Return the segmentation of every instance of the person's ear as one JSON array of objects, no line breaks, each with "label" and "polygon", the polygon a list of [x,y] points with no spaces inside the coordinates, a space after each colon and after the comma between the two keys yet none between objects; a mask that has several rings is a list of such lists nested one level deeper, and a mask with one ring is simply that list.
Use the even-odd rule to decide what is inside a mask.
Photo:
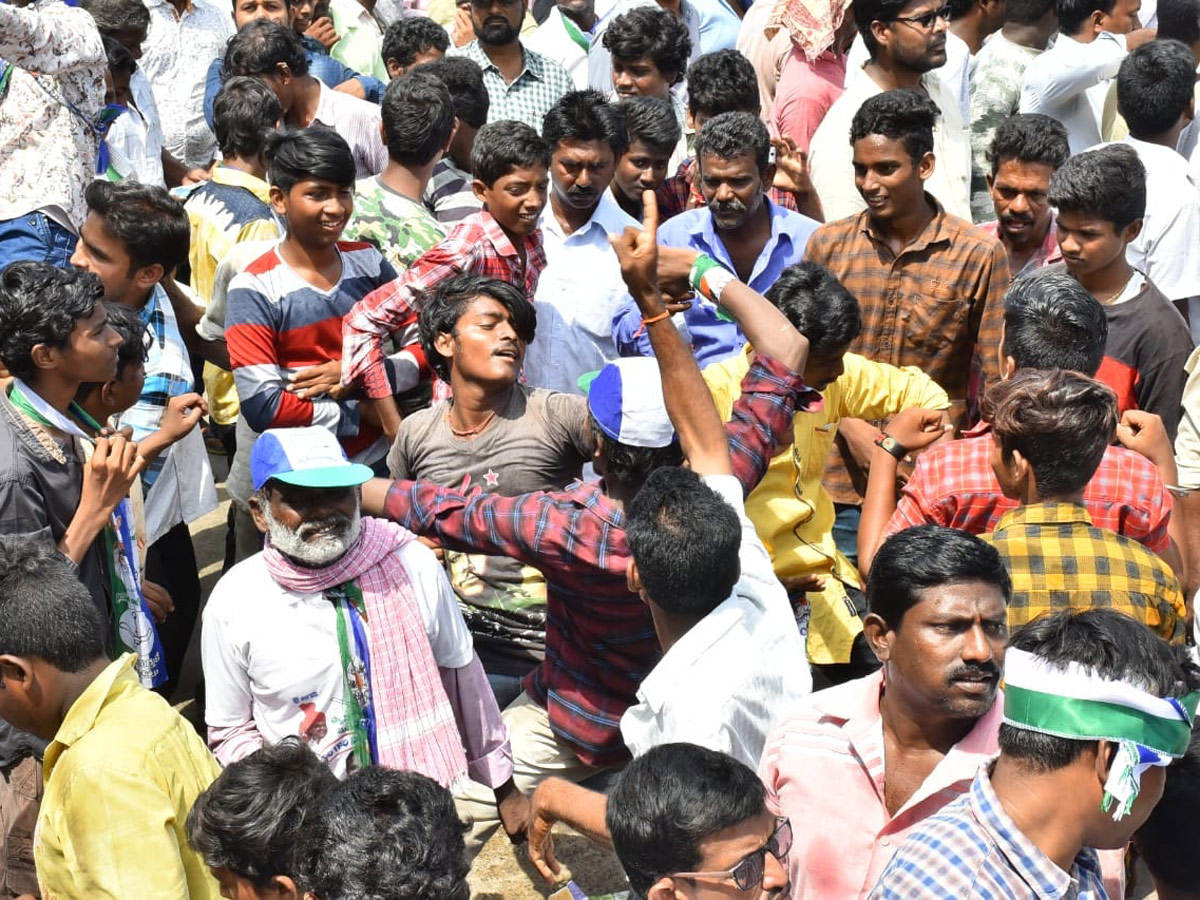
[{"label": "person's ear", "polygon": [[453,332],[438,332],[433,343],[434,350],[440,355],[448,359],[452,358],[454,354],[454,350],[455,338]]},{"label": "person's ear", "polygon": [[993,190],[994,180],[994,174],[989,173],[985,175],[985,179],[987,187],[989,193]]},{"label": "person's ear", "polygon": [[266,518],[259,496],[256,491],[247,501],[250,513],[255,525],[260,532],[265,534],[269,531]]},{"label": "person's ear", "polygon": [[1195,98],[1194,93],[1189,98],[1185,113],[1186,121],[1190,122],[1194,120],[1195,116]]},{"label": "person's ear", "polygon": [[490,192],[490,187],[477,178],[472,181],[472,191],[477,199],[486,206]]},{"label": "person's ear", "polygon": [[923,154],[917,165],[918,174],[922,181],[927,181],[933,173],[935,168],[935,155],[930,151]]},{"label": "person's ear", "polygon": [[642,585],[639,572],[635,561],[631,558],[627,564],[626,571],[626,577],[627,587],[630,592],[636,594],[641,595]]},{"label": "person's ear", "polygon": [[281,84],[285,85],[289,83],[293,80],[293,75],[289,66],[285,63],[281,62],[276,64],[276,69],[275,76],[279,78]]},{"label": "person's ear", "polygon": [[1037,497],[1037,485],[1036,476],[1032,466],[1019,450],[1013,449],[1008,464],[1015,484],[1023,496]]},{"label": "person's ear", "polygon": [[276,875],[271,877],[268,890],[275,893],[280,900],[299,900],[302,895],[293,879],[289,877],[281,875]]},{"label": "person's ear", "polygon": [[890,648],[895,632],[878,614],[868,613],[863,619],[863,632],[868,644],[880,662],[885,664],[890,658]]},{"label": "person's ear", "polygon": [[1099,783],[1101,791],[1103,791],[1103,785],[1107,782],[1113,761],[1120,745],[1116,742],[1105,740],[1099,740],[1096,744],[1092,745],[1095,749],[1094,771]]},{"label": "person's ear", "polygon": [[34,680],[32,666],[25,659],[10,654],[0,655],[0,690],[15,690],[27,694]]},{"label": "person's ear", "polygon": [[166,273],[164,268],[161,264],[155,263],[138,269],[135,275],[134,283],[137,288],[145,290],[150,290],[163,278]]},{"label": "person's ear", "polygon": [[282,217],[286,214],[286,193],[278,185],[271,185],[269,189],[269,198],[273,211],[278,215]]},{"label": "person's ear", "polygon": [[461,120],[456,116],[453,121],[453,126],[442,148],[443,154],[448,153],[461,126]]},{"label": "person's ear", "polygon": [[384,124],[381,119],[379,129],[381,140],[385,147],[388,143],[387,138],[387,130]]},{"label": "person's ear", "polygon": [[646,893],[647,900],[675,900],[684,896],[675,889],[675,884],[674,879],[668,876],[664,876],[652,885]]},{"label": "person's ear", "polygon": [[762,188],[764,192],[768,191],[773,184],[777,170],[777,166],[774,162],[770,162],[761,172]]},{"label": "person's ear", "polygon": [[871,22],[869,27],[872,35],[879,47],[890,48],[891,39],[892,35],[890,22],[877,19]]},{"label": "person's ear", "polygon": [[385,60],[385,67],[388,73],[389,79],[393,80],[402,76],[404,73],[403,67],[398,64],[394,58],[389,58]]},{"label": "person's ear", "polygon": [[699,131],[695,124],[695,120],[692,112],[690,108],[685,110],[685,121],[687,130],[695,132]]},{"label": "person's ear", "polygon": [[44,344],[40,343],[35,345],[30,352],[31,360],[34,366],[39,369],[48,369],[53,368],[57,360],[54,349]]},{"label": "person's ear", "polygon": [[115,395],[120,385],[119,378],[104,382],[100,387],[99,393],[101,405],[106,409],[114,409],[116,404],[116,399]]},{"label": "person's ear", "polygon": [[1104,31],[1106,19],[1109,15],[1102,10],[1097,9],[1092,11],[1088,19],[1088,25],[1093,35],[1097,35]]},{"label": "person's ear", "polygon": [[1143,228],[1144,220],[1140,218],[1128,224],[1122,231],[1121,238],[1127,245],[1137,238]]},{"label": "person's ear", "polygon": [[1017,370],[1017,365],[1013,356],[1001,353],[1000,377],[1003,382],[1011,379]]}]

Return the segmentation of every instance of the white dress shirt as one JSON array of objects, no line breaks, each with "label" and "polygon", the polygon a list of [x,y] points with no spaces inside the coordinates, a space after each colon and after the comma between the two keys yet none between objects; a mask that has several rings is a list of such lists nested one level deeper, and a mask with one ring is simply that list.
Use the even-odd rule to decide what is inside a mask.
[{"label": "white dress shirt", "polygon": [[627,226],[641,227],[619,207],[606,190],[589,222],[571,234],[565,235],[548,202],[540,221],[547,264],[539,278],[534,300],[537,313],[536,337],[527,349],[523,374],[530,385],[573,394],[586,394],[577,384],[579,376],[600,369],[618,356],[612,337],[612,319],[629,298],[609,236],[622,233]]},{"label": "white dress shirt", "polygon": [[1127,53],[1125,36],[1103,32],[1091,43],[1082,43],[1061,33],[1054,44],[1029,64],[1024,73],[1019,105],[1019,113],[1041,113],[1058,120],[1066,127],[1071,154],[1076,154],[1101,142],[1101,123],[1110,80],[1115,77]]},{"label": "white dress shirt", "polygon": [[[576,89],[582,90],[588,87],[588,48],[582,45],[568,32],[562,11],[556,5],[550,11],[545,21],[530,34],[521,38],[524,46],[560,64],[571,77]],[[589,40],[585,32],[585,40]],[[575,29],[582,33],[582,29]]]},{"label": "white dress shirt", "polygon": [[1127,262],[1142,273],[1171,301],[1200,297],[1200,193],[1191,177],[1187,160],[1170,148],[1128,137],[1121,142],[1135,149],[1146,171],[1146,211],[1141,232],[1127,247]]},{"label": "white dress shirt", "polygon": [[379,174],[387,166],[388,158],[380,129],[381,109],[379,105],[330,88],[318,80],[320,91],[318,103],[313,120],[309,124],[320,124],[331,128],[346,140],[354,156],[357,179]]},{"label": "white dress shirt", "polygon": [[757,771],[770,725],[811,692],[811,677],[800,635],[785,591],[773,572],[771,560],[749,519],[745,515],[741,485],[733,476],[707,476],[702,479],[736,511],[741,525],[740,576],[730,596],[674,644],[638,688],[637,702],[621,718],[622,737],[635,758],[663,743],[687,742],[729,754]]},{"label": "white dress shirt", "polygon": [[[928,73],[940,79],[948,94],[952,96],[956,102],[963,122],[970,122],[969,105],[969,69],[971,58],[969,46],[961,38],[947,30],[946,35],[946,63]],[[861,35],[856,36],[847,55],[845,86],[849,87],[851,82],[861,77],[867,77],[862,70],[864,65],[869,61],[870,57]]]},{"label": "white dress shirt", "polygon": [[[833,221],[861,211],[867,207],[855,185],[852,160],[853,150],[849,136],[852,121],[862,103],[883,91],[866,72],[851,80],[844,94],[835,101],[810,142],[809,161],[812,182],[821,202],[826,221]],[[956,102],[932,71],[922,76],[922,85],[942,113],[934,128],[935,169],[926,183],[926,190],[934,196],[950,214],[972,222],[970,204],[971,144]]]},{"label": "white dress shirt", "polygon": [[212,60],[223,55],[226,43],[235,31],[228,4],[216,4],[210,0],[192,0],[193,5],[179,18],[169,0],[147,0],[151,20],[143,55],[138,64],[145,73],[153,89],[161,124],[164,145],[174,157],[190,167],[207,166],[217,154],[216,140],[204,117],[203,102],[207,71]]}]

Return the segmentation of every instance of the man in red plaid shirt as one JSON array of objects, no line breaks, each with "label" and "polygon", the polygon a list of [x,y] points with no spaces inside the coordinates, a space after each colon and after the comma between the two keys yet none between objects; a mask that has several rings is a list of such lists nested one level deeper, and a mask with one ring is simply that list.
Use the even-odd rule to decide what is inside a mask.
[{"label": "man in red plaid shirt", "polygon": [[390,444],[396,439],[400,418],[384,364],[384,338],[414,328],[425,294],[450,277],[467,272],[518,285],[530,299],[546,263],[538,221],[547,200],[550,147],[531,127],[511,120],[483,126],[472,148],[472,168],[475,174],[474,190],[485,206],[480,212],[467,217],[440,242],[417,259],[397,280],[378,289],[353,306],[343,321],[343,384],[363,387],[367,401],[373,405]]},{"label": "man in red plaid shirt", "polygon": [[600,769],[621,765],[629,756],[619,733],[619,718],[635,700],[637,687],[657,662],[659,650],[648,608],[630,589],[626,574],[631,557],[625,539],[624,507],[653,469],[687,460],[698,473],[712,459],[714,439],[745,491],[757,484],[778,444],[788,439],[795,410],[819,399],[800,379],[808,344],[769,302],[725,273],[725,278],[705,277],[720,284],[719,300],[739,321],[759,353],[746,378],[732,421],[722,431],[695,361],[672,325],[655,279],[658,255],[691,252],[655,246],[656,211],[652,193],[647,192],[645,231],[628,230],[615,244],[627,285],[640,304],[658,360],[628,359],[605,367],[588,390],[597,470],[603,477],[601,484],[577,482],[566,490],[509,497],[461,494],[421,482],[370,482],[364,489],[364,509],[394,520],[453,549],[503,554],[543,569],[548,589],[546,660],[525,679],[525,693],[506,710],[519,786],[526,791],[551,774],[578,781]]},{"label": "man in red plaid shirt", "polygon": [[[859,566],[866,573],[877,547],[891,534],[920,524],[937,524],[979,534],[991,533],[1002,514],[1018,505],[1003,496],[990,464],[994,441],[987,424],[983,422],[962,439],[941,444],[921,455],[897,505],[894,489],[895,458],[882,448],[876,448],[859,533]],[[1164,484],[1178,483],[1172,448],[1159,416],[1134,410],[1125,412],[1116,434],[1123,446],[1108,446],[1098,469],[1084,491],[1084,502],[1096,525],[1138,541],[1164,558],[1182,577],[1181,545],[1184,525]],[[1000,351],[1002,376],[1008,378],[1018,369],[1067,369],[1091,375],[1099,368],[1107,340],[1107,324],[1102,306],[1067,273],[1039,271],[1016,280],[1004,298],[1004,340]],[[889,432],[906,450],[913,451],[930,442],[906,429],[907,422],[919,418],[919,410],[888,426]]]}]

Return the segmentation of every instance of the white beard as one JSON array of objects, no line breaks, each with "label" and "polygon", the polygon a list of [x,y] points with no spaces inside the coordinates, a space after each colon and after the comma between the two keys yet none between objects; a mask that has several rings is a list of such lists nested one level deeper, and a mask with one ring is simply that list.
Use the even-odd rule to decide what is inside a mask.
[{"label": "white beard", "polygon": [[269,504],[263,504],[261,509],[272,545],[286,556],[307,567],[318,568],[327,566],[341,558],[358,540],[361,530],[361,514],[358,500],[346,527],[339,534],[320,533],[306,541],[306,536],[314,531],[313,525],[323,525],[329,523],[302,523],[295,531],[283,525],[272,516]]}]

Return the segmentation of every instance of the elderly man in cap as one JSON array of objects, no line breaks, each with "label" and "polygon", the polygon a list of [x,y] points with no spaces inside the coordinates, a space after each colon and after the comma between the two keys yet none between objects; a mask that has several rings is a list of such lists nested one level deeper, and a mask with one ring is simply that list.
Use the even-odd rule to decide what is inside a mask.
[{"label": "elderly man in cap", "polygon": [[419,481],[373,482],[364,488],[364,506],[456,550],[504,554],[541,569],[547,579],[547,658],[524,680],[525,692],[504,712],[513,744],[516,784],[525,792],[552,774],[577,782],[602,769],[620,766],[630,757],[620,732],[621,716],[636,702],[638,687],[660,655],[651,613],[627,580],[626,508],[654,469],[678,465],[686,458],[697,475],[732,472],[746,491],[755,485],[790,428],[796,404],[813,398],[800,377],[808,345],[777,309],[722,268],[706,271],[700,289],[707,302],[719,302],[737,319],[760,352],[743,383],[743,393],[726,433],[691,353],[673,326],[658,283],[657,210],[651,193],[647,191],[644,230],[627,229],[614,243],[627,286],[640,307],[657,359],[623,359],[605,367],[588,386],[588,406],[595,445],[593,461],[601,483],[576,483],[565,490],[512,496],[465,495]]},{"label": "elderly man in cap", "polygon": [[299,736],[339,777],[372,764],[423,773],[453,791],[463,816],[486,824],[470,833],[468,845],[477,850],[499,819],[511,835],[523,830],[528,801],[513,787],[511,753],[504,724],[445,575],[433,553],[410,532],[390,522],[361,517],[359,486],[373,476],[368,466],[349,463],[334,434],[317,426],[264,431],[251,452],[252,515],[267,537],[265,549],[231,569],[216,586],[204,614],[202,658],[207,690],[206,718],[210,748],[224,765],[289,736]]}]

